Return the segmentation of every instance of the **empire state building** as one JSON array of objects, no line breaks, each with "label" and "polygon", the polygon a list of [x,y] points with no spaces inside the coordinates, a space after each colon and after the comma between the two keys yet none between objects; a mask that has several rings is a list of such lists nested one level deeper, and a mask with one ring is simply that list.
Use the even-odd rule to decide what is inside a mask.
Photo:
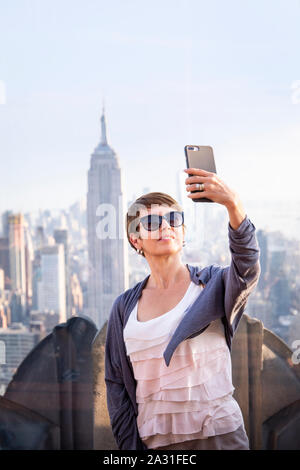
[{"label": "empire state building", "polygon": [[118,295],[128,289],[128,246],[125,229],[124,188],[122,173],[119,163],[119,159],[115,152],[108,144],[107,138],[104,110],[101,119],[101,141],[92,153],[88,175],[87,212],[89,277],[88,282],[88,314],[100,330],[108,318],[114,301]]}]

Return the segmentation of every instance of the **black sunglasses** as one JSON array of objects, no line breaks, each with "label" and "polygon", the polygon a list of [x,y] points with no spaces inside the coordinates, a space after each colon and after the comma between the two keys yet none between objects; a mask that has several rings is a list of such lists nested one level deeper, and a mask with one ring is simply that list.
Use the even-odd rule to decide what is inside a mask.
[{"label": "black sunglasses", "polygon": [[173,211],[161,216],[163,215],[154,214],[150,214],[141,218],[139,220],[142,224],[145,230],[150,231],[154,231],[161,227],[163,219],[164,219],[168,222],[171,227],[177,227],[181,226],[184,222],[184,213],[182,212],[177,211]]}]

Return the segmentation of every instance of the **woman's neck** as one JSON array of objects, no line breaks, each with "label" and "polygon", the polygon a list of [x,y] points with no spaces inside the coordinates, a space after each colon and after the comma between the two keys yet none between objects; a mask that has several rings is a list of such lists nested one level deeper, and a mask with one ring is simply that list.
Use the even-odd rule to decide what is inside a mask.
[{"label": "woman's neck", "polygon": [[190,274],[187,266],[180,261],[175,263],[170,262],[157,264],[153,263],[150,266],[151,270],[151,274],[147,282],[147,288],[149,289],[166,290],[176,286],[180,283],[189,279],[190,279]]}]

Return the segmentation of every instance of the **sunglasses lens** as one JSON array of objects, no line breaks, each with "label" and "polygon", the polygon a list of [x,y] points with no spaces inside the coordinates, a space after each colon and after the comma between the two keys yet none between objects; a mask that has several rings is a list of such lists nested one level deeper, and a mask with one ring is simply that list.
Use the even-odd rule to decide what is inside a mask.
[{"label": "sunglasses lens", "polygon": [[142,219],[141,220],[145,229],[149,231],[153,231],[158,229],[159,227],[159,217],[160,216],[152,214],[154,215],[149,215]]},{"label": "sunglasses lens", "polygon": [[173,227],[178,227],[178,226],[182,225],[183,221],[183,214],[179,212],[170,212],[169,215],[170,225]]}]

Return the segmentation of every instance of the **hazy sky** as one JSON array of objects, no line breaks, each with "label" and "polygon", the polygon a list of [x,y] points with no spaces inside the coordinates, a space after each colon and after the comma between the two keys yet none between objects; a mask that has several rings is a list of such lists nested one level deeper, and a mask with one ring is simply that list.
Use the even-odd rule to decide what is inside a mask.
[{"label": "hazy sky", "polygon": [[150,2],[121,0],[91,1],[48,0],[0,1],[0,212],[7,209],[27,211],[48,208],[66,207],[86,195],[90,156],[100,139],[100,121],[103,97],[105,102],[109,142],[118,154],[123,171],[128,195],[139,195],[144,187],[176,194],[176,175],[185,165],[184,144],[212,145],[214,149],[218,173],[246,199],[269,200],[300,200],[300,68],[299,64],[300,42],[300,0],[198,1],[154,0]]}]

